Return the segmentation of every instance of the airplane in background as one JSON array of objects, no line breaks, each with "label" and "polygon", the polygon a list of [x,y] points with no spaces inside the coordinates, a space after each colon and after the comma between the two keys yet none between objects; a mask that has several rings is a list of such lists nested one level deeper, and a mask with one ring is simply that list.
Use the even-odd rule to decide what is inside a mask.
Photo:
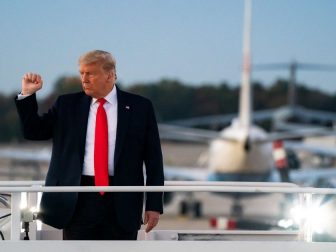
[{"label": "airplane in background", "polygon": [[[159,125],[160,133],[162,139],[182,141],[203,142],[209,142],[207,170],[165,166],[165,172],[166,180],[199,180],[222,181],[249,181],[254,182],[281,181],[273,168],[275,167],[274,155],[280,155],[285,158],[284,149],[274,151],[272,147],[273,142],[279,140],[300,139],[310,136],[314,136],[335,135],[335,132],[327,128],[318,127],[310,128],[302,128],[284,132],[278,132],[268,133],[260,127],[252,123],[253,119],[259,119],[272,118],[274,110],[261,111],[254,114],[252,107],[252,96],[250,79],[251,71],[251,19],[252,13],[250,0],[245,0],[242,76],[240,94],[239,112],[237,119],[230,115],[216,118],[221,122],[227,122],[227,120],[232,120],[231,125],[219,132],[208,130],[191,128],[185,126],[204,125],[209,125],[209,121],[215,119],[216,116],[204,117],[175,121],[175,125]],[[189,200],[181,202],[181,209],[190,209],[196,213],[196,215],[200,213],[200,203]],[[289,141],[285,143],[286,149],[313,151],[313,148],[309,148],[297,142]],[[243,211],[239,201],[240,196],[249,196],[250,194],[245,195],[233,193],[234,203],[232,208],[232,212],[239,212]],[[321,113],[317,111],[316,115],[309,115],[318,117],[321,119],[336,120],[336,114],[330,113]],[[311,180],[316,180],[322,177],[327,178],[331,178],[330,169],[327,174],[321,172],[309,175]],[[278,113],[278,118],[285,118],[286,111],[282,108]],[[305,171],[296,171],[294,176],[297,180]],[[172,199],[172,195],[166,194],[166,198],[167,202]],[[326,155],[330,155],[336,157],[334,153],[326,152]],[[336,176],[336,169],[332,171],[333,176]],[[285,125],[286,123],[281,120],[277,120]]]},{"label": "airplane in background", "polygon": [[[289,73],[288,100],[288,105],[280,108],[276,109],[275,113],[276,113],[280,116],[279,120],[283,121],[287,119],[294,118],[298,119],[302,122],[307,123],[314,121],[321,123],[319,124],[327,125],[336,121],[336,114],[334,113],[323,111],[308,109],[298,105],[296,92],[297,80],[296,76],[298,70],[319,71],[336,71],[336,66],[334,65],[306,63],[298,62],[294,60],[290,63],[279,63],[257,64],[253,64],[253,71],[265,71],[276,70],[289,69]],[[281,129],[280,127],[277,128]]]}]

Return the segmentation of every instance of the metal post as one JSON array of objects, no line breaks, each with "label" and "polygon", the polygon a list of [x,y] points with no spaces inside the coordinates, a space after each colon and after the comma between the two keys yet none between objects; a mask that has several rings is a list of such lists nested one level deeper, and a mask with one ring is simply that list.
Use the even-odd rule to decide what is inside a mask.
[{"label": "metal post", "polygon": [[21,192],[13,192],[11,198],[11,239],[12,241],[16,241],[20,240],[21,226],[21,214],[20,210],[21,196]]},{"label": "metal post", "polygon": [[[38,193],[36,192],[32,193],[32,192],[28,194],[27,201],[27,208],[31,210],[33,208],[35,208],[37,210]],[[29,230],[30,230],[29,233],[30,240],[36,240],[37,238],[37,226],[36,221],[34,221],[29,224],[30,225]],[[42,188],[41,187],[40,185],[32,185],[32,187],[38,188]]]}]

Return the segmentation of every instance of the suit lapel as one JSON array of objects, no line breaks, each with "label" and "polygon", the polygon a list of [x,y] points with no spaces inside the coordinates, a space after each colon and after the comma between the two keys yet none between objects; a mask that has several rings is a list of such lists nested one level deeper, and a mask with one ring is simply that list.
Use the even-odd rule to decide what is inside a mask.
[{"label": "suit lapel", "polygon": [[128,128],[131,109],[131,107],[126,98],[126,96],[123,91],[121,91],[118,87],[117,90],[118,108],[117,123],[116,142],[115,146],[114,163],[114,167],[116,167],[122,148]]},{"label": "suit lapel", "polygon": [[80,159],[83,163],[84,159],[84,156],[86,140],[87,126],[90,107],[91,102],[92,98],[88,96],[83,93],[83,95],[79,100],[76,113],[77,118],[77,122],[76,129],[78,129],[78,137],[79,137],[78,141],[79,147],[78,146],[79,151]]}]

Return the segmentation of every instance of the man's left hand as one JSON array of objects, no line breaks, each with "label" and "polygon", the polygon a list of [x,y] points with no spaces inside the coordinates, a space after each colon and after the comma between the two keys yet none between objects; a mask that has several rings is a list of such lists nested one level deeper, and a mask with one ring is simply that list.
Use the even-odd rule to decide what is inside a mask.
[{"label": "man's left hand", "polygon": [[155,211],[145,211],[144,220],[144,225],[148,225],[147,226],[145,230],[147,234],[149,232],[158,224],[160,216],[160,213]]}]

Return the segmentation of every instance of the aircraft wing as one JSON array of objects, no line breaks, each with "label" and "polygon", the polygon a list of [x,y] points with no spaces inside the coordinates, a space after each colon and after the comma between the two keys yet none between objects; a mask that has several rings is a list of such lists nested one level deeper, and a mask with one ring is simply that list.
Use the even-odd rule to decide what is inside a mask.
[{"label": "aircraft wing", "polygon": [[[302,185],[318,187],[323,187],[336,188],[336,167],[331,167],[329,168],[323,168],[319,169],[313,168],[304,168],[297,170],[290,170],[290,178],[291,182],[298,185]],[[170,180],[197,181],[207,181],[209,176],[207,169],[201,168],[187,167],[181,167],[165,166],[164,170],[165,180]],[[272,172],[272,177],[270,181],[275,182],[281,182],[281,180],[278,172],[274,169]]]},{"label": "aircraft wing", "polygon": [[302,107],[297,106],[295,110],[295,114],[299,117],[303,118],[306,120],[310,121],[317,120],[323,122],[332,122],[336,121],[336,113],[327,111],[315,110],[309,109]]},{"label": "aircraft wing", "polygon": [[[205,126],[214,125],[223,125],[231,123],[232,120],[237,117],[237,113],[233,113],[231,114],[223,114],[206,116],[196,117],[178,120],[170,121],[168,123],[173,125],[177,125],[185,127]],[[253,111],[253,121],[261,121],[274,118],[274,116],[278,109],[269,109],[265,110]]]},{"label": "aircraft wing", "polygon": [[285,140],[284,145],[286,149],[290,149],[296,151],[304,151],[316,154],[317,155],[321,155],[325,156],[336,157],[336,148],[324,147],[320,145],[309,144],[295,141],[286,141]]},{"label": "aircraft wing", "polygon": [[[291,116],[295,116],[303,119],[307,121],[311,121],[316,120],[322,122],[331,122],[336,121],[336,113],[327,111],[316,110],[308,109],[303,107],[297,106],[293,109],[288,106],[277,107],[279,108],[253,111],[253,116],[252,120],[255,122],[267,120],[279,120],[284,121]],[[206,116],[194,117],[190,118],[171,121],[168,122],[169,124],[182,126],[186,127],[190,127],[216,125],[222,125],[229,124],[233,119],[237,117],[237,113],[233,113],[231,114],[222,114]]]},{"label": "aircraft wing", "polygon": [[227,138],[220,136],[218,131],[209,130],[193,128],[178,126],[164,124],[160,124],[158,125],[160,134],[160,138],[164,140],[183,141],[191,142],[208,143],[212,140],[218,138],[220,138],[229,141],[236,141],[236,139]]},{"label": "aircraft wing", "polygon": [[267,138],[255,140],[256,143],[272,142],[278,140],[286,140],[303,138],[313,136],[329,136],[336,135],[336,131],[332,130],[328,128],[301,128],[303,129],[289,131],[283,132],[275,132],[268,134]]},{"label": "aircraft wing", "polygon": [[324,130],[328,129],[330,130],[332,128],[329,128],[318,126],[312,124],[304,123],[306,124],[300,123],[296,123],[284,121],[277,121],[273,124],[273,128],[276,130],[281,131],[291,131],[300,130],[304,128],[315,129],[315,130],[320,129],[320,130],[324,129]]},{"label": "aircraft wing", "polygon": [[[179,126],[164,124],[159,124],[160,138],[164,140],[182,141],[193,142],[208,143],[214,139],[222,139],[228,141],[238,141],[236,139],[220,136],[219,132],[217,131],[201,129]],[[268,142],[272,142],[278,140],[287,140],[303,138],[311,136],[327,136],[336,135],[336,131],[332,130],[329,128],[316,127],[306,128],[300,127],[302,128],[295,128],[295,130],[291,130],[282,132],[275,132],[268,134],[266,138],[258,139],[254,139],[253,142],[257,144],[260,144]]]},{"label": "aircraft wing", "polygon": [[336,169],[335,167],[331,167],[329,168],[318,168],[320,169],[312,168],[303,168],[298,170],[294,170],[290,172],[290,178],[293,183],[301,185],[307,185],[317,187],[321,187],[336,188]]}]

